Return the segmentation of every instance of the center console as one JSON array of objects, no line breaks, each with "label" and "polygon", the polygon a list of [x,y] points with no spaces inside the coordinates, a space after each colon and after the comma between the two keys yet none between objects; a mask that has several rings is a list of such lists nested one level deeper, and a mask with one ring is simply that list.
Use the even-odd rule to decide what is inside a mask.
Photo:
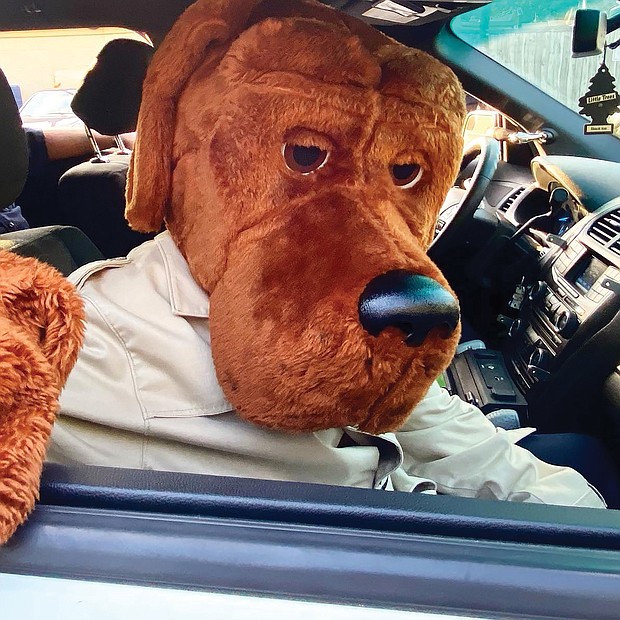
[{"label": "center console", "polygon": [[[580,354],[597,337],[602,356],[609,350],[608,373],[620,362],[620,348],[613,332],[603,335],[602,331],[620,310],[620,204],[614,204],[584,219],[562,238],[555,238],[556,247],[541,259],[540,280],[528,284],[525,298],[518,317],[510,327],[508,340],[504,353],[511,376],[530,404],[546,392],[556,391],[556,401],[560,401],[563,394],[578,393],[579,383],[583,381],[584,388],[595,372],[604,371],[603,364],[598,368],[597,360],[588,355],[581,355],[583,362],[579,366]],[[547,405],[550,398],[543,398]]]},{"label": "center console", "polygon": [[[553,432],[578,428],[580,424],[570,424],[587,410],[597,406],[602,383],[620,363],[620,200],[616,200],[579,221],[561,235],[549,233],[545,249],[538,254],[538,279],[521,284],[512,299],[519,298],[519,308],[499,351],[479,350],[468,351],[457,356],[448,372],[451,388],[462,398],[478,406],[486,413],[506,408],[516,411],[523,422]],[[522,243],[531,243],[525,234]]]},{"label": "center console", "polygon": [[509,334],[512,340],[510,350],[513,355],[513,367],[517,381],[526,393],[533,384],[547,380],[558,364],[563,352],[580,331],[586,336],[586,327],[605,303],[617,301],[620,293],[620,271],[616,265],[620,260],[611,260],[580,241],[576,241],[560,254],[544,275],[544,279],[529,285],[527,291],[527,302],[521,315],[511,326]]}]

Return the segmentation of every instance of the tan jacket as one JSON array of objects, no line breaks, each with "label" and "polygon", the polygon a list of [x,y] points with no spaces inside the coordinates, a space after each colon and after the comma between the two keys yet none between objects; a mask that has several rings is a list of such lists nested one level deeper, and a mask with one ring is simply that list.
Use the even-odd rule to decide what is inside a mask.
[{"label": "tan jacket", "polygon": [[216,379],[210,346],[208,297],[192,278],[186,263],[167,232],[133,250],[127,258],[96,262],[77,270],[71,277],[84,297],[88,321],[85,346],[61,397],[61,414],[55,426],[48,455],[50,461],[311,482],[372,488],[379,488],[542,503],[603,507],[601,498],[576,471],[544,463],[514,444],[534,429],[497,430],[480,411],[434,385],[398,432],[374,437],[351,429],[333,429],[307,434],[286,434],[254,426],[240,418],[226,399]]}]

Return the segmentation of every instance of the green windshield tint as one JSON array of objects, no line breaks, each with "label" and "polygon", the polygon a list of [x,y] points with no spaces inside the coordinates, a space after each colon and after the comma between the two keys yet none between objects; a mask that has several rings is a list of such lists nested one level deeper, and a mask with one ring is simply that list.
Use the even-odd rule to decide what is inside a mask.
[{"label": "green windshield tint", "polygon": [[[619,10],[620,4],[614,0],[495,0],[491,4],[456,17],[451,22],[453,30],[459,37],[576,112],[580,110],[579,99],[587,92],[591,80],[603,60],[603,55],[581,58],[571,58],[572,26],[576,10],[581,8],[596,9],[609,13],[612,9]],[[620,89],[620,48],[606,52],[606,63],[612,76],[616,77],[615,84],[616,90]],[[614,114],[609,120],[614,124],[616,133],[620,138],[620,114]],[[620,38],[620,30],[607,36],[607,44]]]}]

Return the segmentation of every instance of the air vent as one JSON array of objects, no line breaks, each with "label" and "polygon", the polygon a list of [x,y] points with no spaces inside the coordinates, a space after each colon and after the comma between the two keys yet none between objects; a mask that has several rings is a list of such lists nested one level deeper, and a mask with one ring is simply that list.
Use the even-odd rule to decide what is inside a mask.
[{"label": "air vent", "polygon": [[613,252],[620,255],[620,213],[616,211],[607,214],[595,221],[590,227],[588,231],[588,235],[602,245],[609,248]]},{"label": "air vent", "polygon": [[505,214],[516,200],[519,195],[527,188],[523,187],[520,187],[509,195],[503,203],[499,206],[499,210]]}]

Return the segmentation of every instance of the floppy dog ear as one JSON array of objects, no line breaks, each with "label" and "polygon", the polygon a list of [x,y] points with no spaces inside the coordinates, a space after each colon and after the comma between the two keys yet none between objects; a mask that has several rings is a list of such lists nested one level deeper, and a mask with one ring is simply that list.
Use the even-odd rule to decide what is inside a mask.
[{"label": "floppy dog ear", "polygon": [[187,81],[196,69],[217,49],[228,45],[246,26],[254,10],[264,0],[199,0],[185,11],[174,25],[156,52],[150,65],[145,79],[138,123],[136,144],[131,158],[126,195],[127,199],[126,218],[133,229],[144,232],[157,232],[161,227],[170,193],[171,177],[171,158],[175,127],[177,101]]}]

